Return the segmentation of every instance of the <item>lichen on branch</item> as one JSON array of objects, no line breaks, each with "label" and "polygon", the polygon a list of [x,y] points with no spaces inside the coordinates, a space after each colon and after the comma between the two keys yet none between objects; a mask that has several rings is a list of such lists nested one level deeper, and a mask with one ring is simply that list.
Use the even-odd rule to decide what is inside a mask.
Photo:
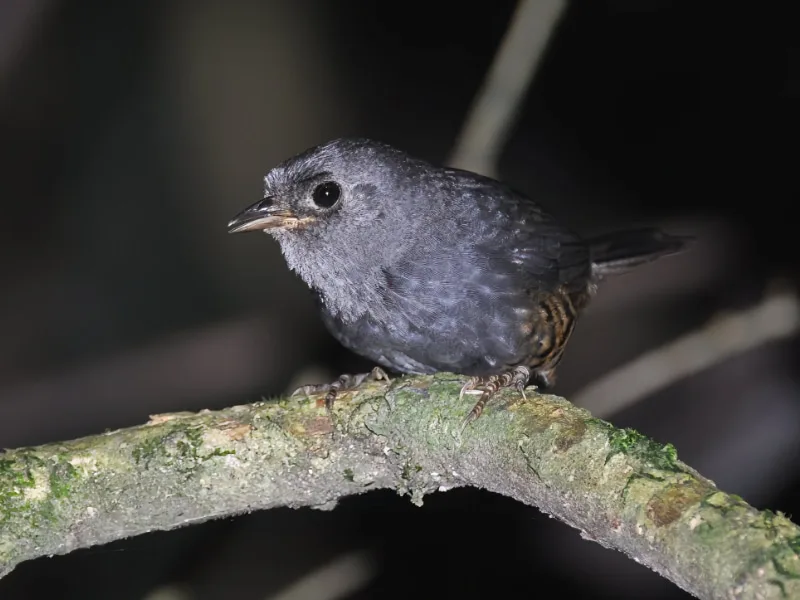
[{"label": "lichen on branch", "polygon": [[214,411],[157,415],[144,425],[66,442],[8,451],[0,456],[0,575],[6,574],[22,561],[104,543],[154,530],[166,530],[219,517],[280,506],[332,509],[339,498],[389,487],[421,504],[425,494],[461,486],[484,488],[536,507],[579,529],[584,537],[628,554],[699,598],[800,598],[800,528],[782,514],[756,510],[739,497],[727,494],[678,459],[674,446],[658,443],[630,429],[619,429],[556,396],[506,391],[462,434],[459,426],[472,404],[458,395],[465,378],[447,374],[367,383],[337,399],[332,420],[318,399],[286,398]]}]

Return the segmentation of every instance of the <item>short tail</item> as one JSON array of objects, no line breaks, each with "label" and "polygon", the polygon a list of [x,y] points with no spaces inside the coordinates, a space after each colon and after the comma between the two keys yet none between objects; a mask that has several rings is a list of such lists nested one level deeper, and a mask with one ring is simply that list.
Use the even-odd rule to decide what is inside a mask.
[{"label": "short tail", "polygon": [[596,277],[601,278],[626,272],[635,267],[652,261],[664,256],[677,253],[683,250],[694,240],[690,237],[669,235],[657,229],[647,228],[609,233],[588,239],[593,267],[593,273]]}]

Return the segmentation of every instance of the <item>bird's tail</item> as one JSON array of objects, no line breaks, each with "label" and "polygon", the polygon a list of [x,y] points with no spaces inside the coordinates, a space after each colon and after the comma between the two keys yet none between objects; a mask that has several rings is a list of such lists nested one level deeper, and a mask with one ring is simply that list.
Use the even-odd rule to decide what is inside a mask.
[{"label": "bird's tail", "polygon": [[588,240],[594,277],[600,278],[623,273],[635,267],[652,261],[663,256],[674,254],[683,250],[694,240],[690,237],[669,235],[657,229],[651,228],[639,229],[615,232],[601,235]]}]

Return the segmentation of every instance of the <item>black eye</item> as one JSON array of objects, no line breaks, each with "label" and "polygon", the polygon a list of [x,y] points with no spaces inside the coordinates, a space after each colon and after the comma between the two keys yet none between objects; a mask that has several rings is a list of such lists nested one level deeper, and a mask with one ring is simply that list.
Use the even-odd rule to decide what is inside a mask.
[{"label": "black eye", "polygon": [[330,181],[318,185],[313,192],[313,200],[316,205],[325,208],[330,208],[337,202],[341,194],[341,188],[336,182]]}]

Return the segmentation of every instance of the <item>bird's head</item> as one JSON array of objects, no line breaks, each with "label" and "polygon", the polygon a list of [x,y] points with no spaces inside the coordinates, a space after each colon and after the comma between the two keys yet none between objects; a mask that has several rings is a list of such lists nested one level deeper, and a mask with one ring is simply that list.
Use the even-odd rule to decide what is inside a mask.
[{"label": "bird's head", "polygon": [[346,225],[349,230],[355,226],[368,226],[384,219],[395,211],[407,196],[398,194],[398,178],[403,176],[403,166],[415,161],[402,152],[382,143],[364,139],[338,139],[310,149],[285,161],[271,170],[264,178],[264,197],[244,210],[228,223],[229,233],[262,230],[281,239],[284,233],[310,232],[319,235],[324,231]]},{"label": "bird's head", "polygon": [[385,144],[365,139],[338,139],[310,149],[285,161],[271,170],[264,179],[264,194],[262,199],[239,213],[227,226],[230,233],[263,230],[278,241],[289,266],[310,285],[326,295],[337,293],[331,290],[343,284],[355,286],[366,283],[383,266],[390,264],[414,238],[413,231],[421,223],[415,208],[421,197],[414,191],[431,166]]}]

